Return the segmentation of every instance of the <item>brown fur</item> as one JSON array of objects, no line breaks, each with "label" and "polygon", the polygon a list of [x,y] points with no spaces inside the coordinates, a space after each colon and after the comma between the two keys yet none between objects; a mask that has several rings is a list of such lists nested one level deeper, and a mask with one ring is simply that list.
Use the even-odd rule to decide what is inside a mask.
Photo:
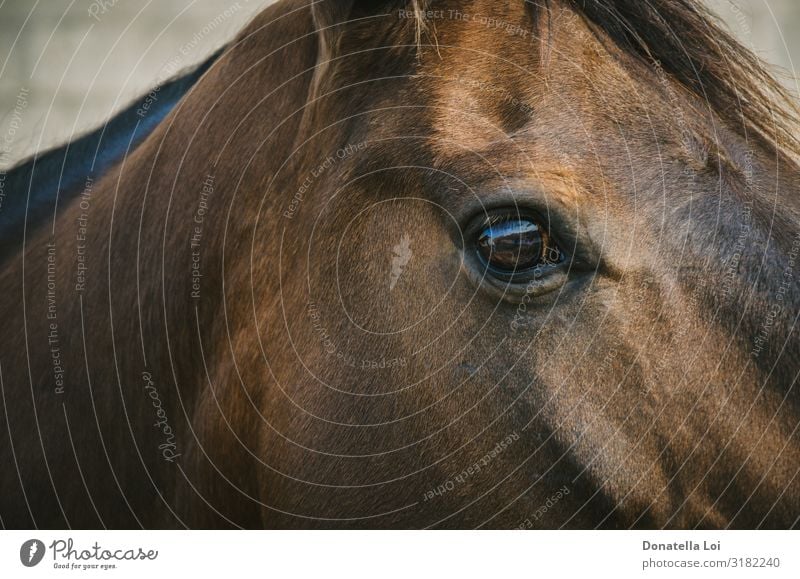
[{"label": "brown fur", "polygon": [[[0,353],[4,479],[0,513],[4,526],[89,527],[701,527],[793,527],[800,517],[797,282],[783,290],[800,219],[790,113],[768,94],[780,92],[753,57],[713,28],[708,17],[690,0],[507,2],[442,0],[426,3],[319,2],[283,0],[254,20],[147,140],[98,182],[92,194],[86,253],[90,279],[83,293],[75,291],[77,202],[62,209],[54,233],[39,229],[0,274],[2,320],[15,334]],[[468,222],[489,205],[537,210],[572,261],[558,288],[531,299],[483,277],[469,264]],[[191,243],[203,182],[215,176],[202,227],[200,297],[193,299]],[[152,379],[173,432],[178,459],[165,460],[147,379]],[[54,393],[49,323],[57,323],[65,393]],[[56,320],[48,319],[48,247],[55,246]],[[391,288],[393,251],[406,235],[413,253]],[[423,15],[424,10],[458,10],[469,19]],[[780,303],[765,340],[756,342],[767,316]]]}]

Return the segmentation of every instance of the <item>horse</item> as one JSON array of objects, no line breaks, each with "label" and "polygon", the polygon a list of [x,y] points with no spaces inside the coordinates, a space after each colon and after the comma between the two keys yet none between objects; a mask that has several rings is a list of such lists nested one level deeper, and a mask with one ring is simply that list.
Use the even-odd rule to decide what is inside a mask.
[{"label": "horse", "polygon": [[0,353],[1,522],[4,528],[75,528],[788,529],[800,526],[799,306],[800,204],[796,103],[759,59],[737,42],[697,0],[336,0],[282,0],[268,6],[207,62],[154,90],[81,141],[34,156],[6,174],[0,304],[5,335]]}]

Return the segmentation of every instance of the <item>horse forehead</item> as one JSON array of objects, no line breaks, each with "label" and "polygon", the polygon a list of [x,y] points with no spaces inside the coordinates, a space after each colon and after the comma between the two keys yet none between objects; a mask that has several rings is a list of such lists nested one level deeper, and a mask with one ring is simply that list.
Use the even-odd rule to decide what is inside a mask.
[{"label": "horse forehead", "polygon": [[[432,23],[445,22],[434,27],[436,50],[429,49],[423,61],[422,72],[432,96],[434,145],[435,153],[444,155],[453,143],[478,151],[490,151],[500,143],[523,133],[536,134],[535,126],[548,125],[548,107],[565,98],[580,106],[588,101],[588,94],[592,89],[592,76],[608,76],[606,68],[614,68],[602,56],[602,47],[581,18],[569,9],[556,4],[548,11],[535,18],[524,2],[494,3],[475,1],[461,12],[443,9],[433,15]],[[554,91],[562,95],[552,99]]]}]

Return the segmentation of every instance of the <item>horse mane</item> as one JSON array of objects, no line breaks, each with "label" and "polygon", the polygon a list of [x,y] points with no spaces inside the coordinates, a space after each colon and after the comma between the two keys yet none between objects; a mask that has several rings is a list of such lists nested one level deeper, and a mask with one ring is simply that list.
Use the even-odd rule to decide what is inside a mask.
[{"label": "horse mane", "polygon": [[[714,14],[698,0],[563,0],[584,18],[599,37],[602,32],[625,52],[641,60],[651,67],[657,67],[703,102],[708,102],[718,116],[746,139],[796,160],[800,157],[800,110],[794,98],[770,71],[768,65],[735,38]],[[535,20],[549,15],[552,0],[522,0],[532,12]],[[417,39],[425,33],[424,9],[436,0],[425,0],[421,9],[418,0],[411,2],[417,15]]]},{"label": "horse mane", "polygon": [[697,0],[568,0],[591,23],[607,34],[619,47],[653,65],[658,66],[702,101],[710,103],[717,115],[748,139],[754,139],[769,147],[784,151],[796,156],[800,155],[800,142],[798,134],[800,112],[794,99],[769,70],[768,65],[730,34],[715,15]]}]

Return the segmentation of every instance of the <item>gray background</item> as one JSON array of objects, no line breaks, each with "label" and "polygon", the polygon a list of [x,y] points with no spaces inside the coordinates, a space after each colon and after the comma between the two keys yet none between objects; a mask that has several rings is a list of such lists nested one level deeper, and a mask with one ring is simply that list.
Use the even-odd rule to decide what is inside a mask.
[{"label": "gray background", "polygon": [[[100,123],[133,98],[179,68],[198,62],[237,32],[257,11],[272,2],[266,0],[0,0],[0,167],[7,167],[35,150],[57,144]],[[800,35],[793,33],[800,25],[800,0],[736,0],[736,6],[729,0],[706,0],[738,37],[767,60],[786,69],[782,74],[784,82],[794,89],[797,85],[792,59],[800,65]]]}]

